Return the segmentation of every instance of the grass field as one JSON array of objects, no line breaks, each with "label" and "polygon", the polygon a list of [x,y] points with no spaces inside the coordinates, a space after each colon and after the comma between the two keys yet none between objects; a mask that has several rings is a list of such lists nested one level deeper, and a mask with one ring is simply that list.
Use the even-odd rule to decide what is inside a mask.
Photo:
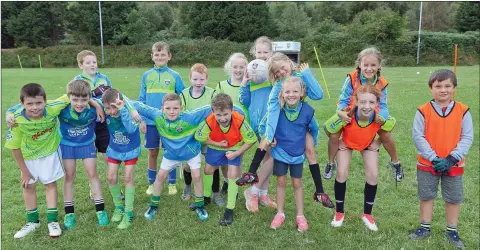
[{"label": "grass field", "polygon": [[[19,171],[9,150],[2,150],[2,231],[1,242],[4,249],[245,249],[318,249],[322,248],[339,249],[442,249],[450,248],[443,235],[445,229],[444,202],[438,196],[432,224],[432,236],[427,240],[415,242],[408,240],[408,234],[418,226],[419,208],[416,179],[416,151],[411,138],[411,129],[416,107],[432,99],[427,83],[431,71],[441,67],[395,68],[386,67],[383,74],[389,82],[389,108],[391,115],[397,119],[397,126],[393,133],[405,172],[405,180],[396,187],[388,163],[388,154],[381,149],[378,191],[373,212],[379,228],[379,232],[368,232],[360,219],[363,209],[364,170],[358,153],[354,153],[347,189],[347,195],[345,207],[346,217],[343,227],[334,229],[330,225],[334,211],[320,206],[312,201],[314,186],[307,167],[304,172],[305,212],[310,228],[307,232],[297,233],[295,226],[295,209],[291,185],[287,186],[286,224],[274,232],[268,227],[275,213],[274,209],[262,209],[256,214],[248,213],[242,194],[236,204],[234,225],[227,227],[218,226],[218,221],[223,215],[223,209],[210,204],[207,208],[210,218],[205,222],[199,222],[194,213],[187,209],[187,203],[179,199],[184,186],[177,184],[179,194],[174,196],[162,195],[159,212],[153,221],[147,221],[143,216],[150,198],[144,193],[147,187],[146,168],[146,150],[142,155],[135,171],[136,194],[134,211],[136,215],[132,229],[125,231],[116,230],[116,222],[104,228],[97,227],[93,204],[88,197],[88,180],[81,165],[75,182],[76,194],[75,199],[77,219],[76,229],[65,231],[59,239],[51,239],[47,237],[46,208],[43,186],[38,184],[39,204],[42,226],[36,232],[21,240],[14,240],[13,235],[25,224],[25,210],[20,183]],[[464,199],[459,220],[459,232],[468,248],[479,248],[479,137],[479,65],[457,68],[458,82],[456,99],[470,106],[475,128],[474,142],[469,153],[464,178]],[[56,98],[65,92],[66,83],[81,72],[77,69],[66,68],[62,69],[23,69],[2,69],[2,147],[5,141],[6,126],[4,116],[6,109],[18,103],[19,90],[24,83],[37,82],[44,86],[50,99]],[[323,100],[310,102],[316,108],[316,117],[321,125],[333,114],[337,97],[346,75],[352,68],[325,68],[324,72],[332,98],[327,97],[323,81],[321,85],[325,93]],[[147,68],[107,68],[99,71],[109,76],[114,86],[134,100],[138,97],[141,75]],[[113,205],[107,186],[105,166],[99,157],[98,168],[102,182],[107,211],[111,214]],[[327,144],[326,136],[322,133],[316,148],[322,171],[327,158],[326,152]],[[209,86],[214,87],[217,82],[226,78],[221,68],[210,69]],[[59,183],[59,221],[63,223],[63,179]],[[333,198],[333,180],[323,181],[327,192]],[[251,150],[245,155],[243,168],[245,171],[253,155]],[[177,69],[183,79],[188,79],[188,68]],[[270,194],[275,195],[275,179],[271,178]],[[319,69],[312,69],[317,79],[321,79]]]}]

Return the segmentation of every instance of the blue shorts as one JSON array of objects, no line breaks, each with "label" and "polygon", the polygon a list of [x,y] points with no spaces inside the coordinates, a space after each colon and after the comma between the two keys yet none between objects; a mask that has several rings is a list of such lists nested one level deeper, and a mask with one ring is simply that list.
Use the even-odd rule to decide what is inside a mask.
[{"label": "blue shorts", "polygon": [[93,142],[91,144],[83,146],[68,146],[60,144],[61,151],[63,160],[64,159],[80,159],[93,158],[97,158],[97,150]]},{"label": "blue shorts", "polygon": [[147,130],[145,136],[145,146],[143,146],[147,149],[155,149],[159,148],[160,142],[160,135],[155,125],[147,125]]},{"label": "blue shorts", "polygon": [[205,155],[205,159],[206,163],[214,167],[218,167],[226,165],[240,166],[241,158],[241,156],[239,156],[233,160],[229,160],[225,155],[226,151],[213,149],[209,147],[208,147],[206,152]]},{"label": "blue shorts", "polygon": [[274,159],[273,171],[273,175],[278,176],[284,176],[288,173],[288,168],[290,168],[290,176],[294,178],[302,178],[303,167],[303,163],[295,164],[288,164]]}]

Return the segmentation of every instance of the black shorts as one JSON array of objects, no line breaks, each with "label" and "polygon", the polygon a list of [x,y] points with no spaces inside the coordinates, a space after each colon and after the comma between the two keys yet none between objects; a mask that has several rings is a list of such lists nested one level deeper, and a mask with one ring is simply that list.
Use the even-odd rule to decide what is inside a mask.
[{"label": "black shorts", "polygon": [[95,142],[95,146],[96,146],[98,152],[102,153],[106,153],[107,148],[109,143],[109,132],[107,127],[106,122],[102,123],[98,122],[96,122],[95,131],[96,138]]}]

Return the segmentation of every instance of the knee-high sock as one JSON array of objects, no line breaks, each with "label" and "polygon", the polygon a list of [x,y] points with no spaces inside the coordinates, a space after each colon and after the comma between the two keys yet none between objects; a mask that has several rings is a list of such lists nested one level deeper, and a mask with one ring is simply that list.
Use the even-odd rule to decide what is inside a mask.
[{"label": "knee-high sock", "polygon": [[310,170],[312,177],[313,178],[317,194],[318,193],[324,193],[323,185],[322,182],[320,172],[319,164],[317,163],[318,164],[313,164],[309,165]]},{"label": "knee-high sock", "polygon": [[248,172],[252,173],[256,173],[266,153],[266,151],[262,151],[262,150],[257,148],[255,152],[254,156],[250,165]]},{"label": "knee-high sock", "polygon": [[125,212],[133,212],[134,199],[135,193],[135,187],[126,187],[125,190]]},{"label": "knee-high sock", "polygon": [[183,170],[184,178],[185,185],[191,185],[192,181],[192,176],[190,172],[187,172],[185,169]]},{"label": "knee-high sock", "polygon": [[212,191],[212,189],[213,175],[208,175],[204,174],[203,177],[204,195],[204,197],[211,197]]},{"label": "knee-high sock", "polygon": [[169,173],[168,178],[168,183],[171,184],[176,184],[176,168],[175,168]]},{"label": "knee-high sock", "polygon": [[111,186],[109,187],[113,200],[115,207],[124,207],[123,202],[121,197],[121,193],[120,186],[121,185],[117,184],[113,186]]},{"label": "knee-high sock", "polygon": [[338,182],[339,181],[335,180],[334,188],[336,204],[336,212],[344,213],[344,202],[346,191],[346,181],[342,183]]},{"label": "knee-high sock", "polygon": [[235,179],[228,179],[228,193],[226,209],[233,209],[235,208],[236,198],[238,191],[238,186]]},{"label": "knee-high sock", "polygon": [[147,170],[148,184],[151,185],[155,182],[157,171],[157,170],[152,169],[148,168]]},{"label": "knee-high sock", "polygon": [[377,185],[371,185],[367,183],[365,183],[364,194],[364,213],[367,214],[371,214],[373,207],[377,189]]},{"label": "knee-high sock", "polygon": [[212,186],[212,191],[215,193],[219,192],[220,188],[220,176],[219,171],[221,170],[217,169],[214,171],[213,178]]}]

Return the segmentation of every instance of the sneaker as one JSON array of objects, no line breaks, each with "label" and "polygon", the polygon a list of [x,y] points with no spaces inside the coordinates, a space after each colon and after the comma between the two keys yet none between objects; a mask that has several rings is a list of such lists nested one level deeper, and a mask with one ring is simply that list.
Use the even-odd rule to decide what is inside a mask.
[{"label": "sneaker", "polygon": [[331,223],[331,226],[334,227],[338,227],[342,226],[344,219],[344,213],[338,212],[336,212],[334,218]]},{"label": "sneaker", "polygon": [[403,180],[404,176],[403,168],[401,167],[401,163],[399,162],[396,163],[390,162],[390,165],[392,169],[392,174],[395,181],[396,182],[401,182]]},{"label": "sneaker", "polygon": [[334,170],[336,167],[336,163],[329,163],[331,162],[327,163],[324,171],[324,178],[328,180],[332,178],[333,176]]},{"label": "sneaker", "polygon": [[231,225],[233,222],[233,216],[234,214],[232,209],[225,209],[224,215],[222,219],[219,222],[219,224],[224,226]]},{"label": "sneaker", "polygon": [[249,184],[254,184],[258,182],[258,178],[257,174],[247,172],[247,173],[242,174],[242,177],[237,180],[236,183],[239,186],[243,186]]},{"label": "sneaker", "polygon": [[111,220],[113,222],[119,222],[121,221],[124,214],[124,208],[115,207]]},{"label": "sneaker", "polygon": [[250,189],[251,188],[244,190],[244,195],[246,203],[246,207],[249,212],[258,212],[258,205],[259,199],[258,195],[251,194]]},{"label": "sneaker", "polygon": [[134,218],[130,216],[125,213],[122,220],[118,226],[116,227],[119,229],[127,229],[131,227],[133,219]]},{"label": "sneaker", "polygon": [[101,226],[105,226],[109,224],[109,221],[108,217],[107,212],[103,210],[104,211],[100,211],[96,212],[97,217],[98,221],[98,225]]},{"label": "sneaker", "polygon": [[279,228],[284,222],[285,221],[285,217],[280,215],[276,214],[273,219],[271,223],[270,228],[275,229]]},{"label": "sneaker", "polygon": [[457,231],[448,231],[448,229],[445,233],[445,236],[450,244],[451,244],[455,247],[459,249],[465,249],[465,245],[464,244],[461,240],[459,236]]},{"label": "sneaker", "polygon": [[145,211],[144,217],[150,220],[152,220],[154,215],[157,213],[158,209],[158,207],[149,206],[149,207],[146,212]]},{"label": "sneaker", "polygon": [[29,233],[33,232],[38,228],[40,227],[40,223],[39,222],[37,223],[33,222],[29,222],[25,224],[19,231],[15,233],[14,237],[15,239],[19,239],[24,237],[28,235]]},{"label": "sneaker", "polygon": [[75,224],[75,217],[74,213],[69,213],[65,215],[64,220],[64,225],[65,229],[71,229]]},{"label": "sneaker", "polygon": [[315,202],[322,202],[320,203],[324,206],[322,207],[333,208],[335,207],[334,204],[326,193],[319,193],[315,192],[313,198]]},{"label": "sneaker", "polygon": [[224,195],[225,194],[228,192],[228,182],[225,182],[224,180],[221,191]]},{"label": "sneaker", "polygon": [[431,230],[427,228],[423,227],[418,227],[415,232],[409,235],[409,238],[412,240],[421,240],[427,238],[431,235]]},{"label": "sneaker", "polygon": [[182,194],[181,199],[185,201],[191,199],[191,185],[185,185],[185,187]]},{"label": "sneaker", "polygon": [[270,195],[263,195],[265,196],[260,196],[259,199],[259,204],[266,207],[277,208],[277,204],[268,196]]},{"label": "sneaker", "polygon": [[224,207],[225,206],[225,202],[222,197],[220,193],[221,192],[215,192],[217,193],[213,193],[212,198],[214,203],[216,204],[220,207]]},{"label": "sneaker", "polygon": [[208,219],[208,214],[204,206],[200,207],[196,207],[195,211],[197,215],[201,221],[204,221]]},{"label": "sneaker", "polygon": [[374,231],[378,231],[378,228],[376,224],[375,223],[373,216],[370,214],[363,214],[361,218],[365,225],[368,229]]},{"label": "sneaker", "polygon": [[168,187],[168,195],[175,195],[177,192],[176,184],[169,184]]},{"label": "sneaker", "polygon": [[147,189],[146,192],[147,195],[152,195],[154,190],[154,185],[152,184],[150,184]]},{"label": "sneaker", "polygon": [[52,238],[60,236],[62,232],[60,226],[58,222],[52,222],[48,223],[49,236]]},{"label": "sneaker", "polygon": [[308,224],[306,218],[303,216],[297,216],[296,219],[297,230],[300,232],[302,232],[308,230]]}]

